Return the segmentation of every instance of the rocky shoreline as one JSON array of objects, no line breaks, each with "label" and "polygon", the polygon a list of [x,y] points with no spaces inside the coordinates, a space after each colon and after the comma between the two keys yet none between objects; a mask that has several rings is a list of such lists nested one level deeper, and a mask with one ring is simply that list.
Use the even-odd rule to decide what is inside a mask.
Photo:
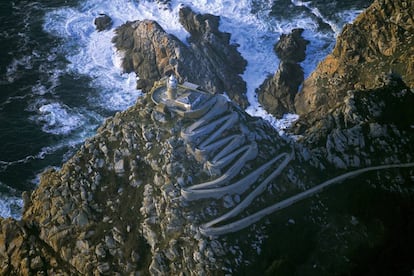
[{"label": "rocky shoreline", "polygon": [[[23,194],[25,205],[22,220],[0,219],[0,275],[202,275],[249,274],[253,272],[270,275],[373,275],[379,272],[401,274],[411,273],[412,268],[414,189],[414,122],[412,70],[413,32],[413,4],[408,1],[376,0],[353,24],[345,27],[332,54],[325,59],[305,82],[300,93],[295,94],[301,80],[299,75],[286,85],[279,79],[292,65],[299,74],[301,56],[292,59],[279,51],[282,62],[277,73],[260,88],[261,93],[271,93],[268,102],[281,101],[280,108],[268,108],[275,114],[295,110],[302,116],[290,131],[296,138],[280,137],[267,121],[250,116],[242,110],[247,106],[246,85],[240,76],[247,63],[230,42],[230,35],[219,31],[219,18],[212,15],[199,15],[184,6],[180,13],[180,21],[191,35],[187,45],[168,34],[154,21],[128,22],[119,28],[112,42],[125,53],[124,70],[139,74],[138,86],[147,92],[134,106],[107,119],[98,130],[60,170],[50,169],[43,173],[39,187],[31,193]],[[184,90],[180,99],[168,98],[164,101],[154,101],[153,93],[166,85],[165,75],[175,73]],[[323,192],[318,191],[309,198],[304,193],[336,179],[340,184]],[[302,50],[306,45],[298,30],[280,40],[295,40]],[[277,204],[304,194],[294,205],[281,211]],[[227,225],[242,226],[235,232]],[[272,205],[276,209],[259,216]],[[200,84],[201,89],[189,84],[184,81]],[[225,90],[231,101],[220,95]],[[226,190],[231,184],[238,189]],[[188,111],[194,112],[189,116],[183,116]],[[206,96],[195,98],[195,93]]]}]

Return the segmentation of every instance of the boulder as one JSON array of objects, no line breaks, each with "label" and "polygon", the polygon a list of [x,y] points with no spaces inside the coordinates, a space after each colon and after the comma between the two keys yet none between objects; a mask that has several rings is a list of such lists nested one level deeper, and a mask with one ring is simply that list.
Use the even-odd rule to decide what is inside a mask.
[{"label": "boulder", "polygon": [[96,30],[100,32],[101,31],[107,30],[111,28],[113,23],[111,18],[108,15],[104,14],[100,14],[99,17],[95,18],[94,23],[96,27]]}]

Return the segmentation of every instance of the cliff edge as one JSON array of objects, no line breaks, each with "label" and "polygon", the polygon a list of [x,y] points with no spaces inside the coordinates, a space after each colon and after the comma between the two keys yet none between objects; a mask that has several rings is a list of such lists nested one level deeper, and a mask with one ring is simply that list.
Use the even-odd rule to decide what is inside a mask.
[{"label": "cliff edge", "polygon": [[312,117],[322,117],[332,108],[341,103],[349,90],[362,90],[375,88],[383,85],[387,74],[395,74],[400,76],[409,87],[414,88],[414,3],[410,1],[377,0],[362,13],[358,17],[352,24],[346,25],[338,38],[334,50],[317,67],[310,77],[306,79],[300,92],[296,95],[295,102],[296,112],[300,115],[306,115],[312,113]]}]

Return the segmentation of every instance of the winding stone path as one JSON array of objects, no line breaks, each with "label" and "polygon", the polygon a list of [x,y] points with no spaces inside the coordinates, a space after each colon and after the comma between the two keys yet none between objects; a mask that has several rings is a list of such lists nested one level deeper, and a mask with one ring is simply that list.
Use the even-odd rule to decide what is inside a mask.
[{"label": "winding stone path", "polygon": [[[274,180],[294,158],[294,152],[280,154],[255,169],[242,178],[230,183],[241,171],[249,161],[256,159],[258,152],[257,142],[241,130],[238,112],[234,111],[224,95],[212,95],[201,92],[192,88],[180,85],[177,99],[165,99],[165,87],[155,89],[152,96],[154,102],[166,105],[169,110],[185,118],[190,118],[195,121],[181,132],[181,136],[190,147],[190,151],[197,160],[204,163],[204,167],[215,179],[180,189],[182,198],[188,201],[193,201],[210,198],[219,199],[227,195],[242,195],[249,189],[255,188],[247,194],[243,200],[228,212],[210,221],[203,224],[199,227],[200,233],[207,236],[217,236],[241,230],[258,221],[266,216],[290,206],[295,203],[310,197],[326,188],[334,184],[369,171],[409,167],[414,167],[414,163],[399,164],[375,166],[352,171],[330,179],[305,191],[281,201],[245,217],[238,219],[237,216],[244,210],[249,207],[253,200],[265,191],[270,182]],[[262,176],[266,176],[263,181],[257,183]]]},{"label": "winding stone path", "polygon": [[349,172],[328,180],[305,191],[294,196],[288,198],[248,216],[234,222],[218,227],[210,227],[222,220],[216,219],[216,220],[203,225],[200,228],[200,232],[205,235],[212,236],[216,236],[238,231],[258,221],[264,217],[288,207],[296,203],[312,196],[320,192],[327,187],[340,182],[348,178],[354,177],[361,174],[369,171],[382,170],[396,168],[405,168],[414,167],[414,163],[405,163],[401,164],[384,165],[369,167]]},{"label": "winding stone path", "polygon": [[230,211],[223,215],[211,221],[200,226],[200,232],[205,235],[210,236],[216,236],[232,232],[232,228],[235,226],[241,229],[246,227],[250,225],[248,220],[239,219],[235,222],[224,225],[218,227],[214,227],[214,225],[221,223],[240,214],[244,210],[249,206],[256,197],[265,191],[268,184],[272,180],[282,172],[282,171],[293,158],[293,154],[289,155],[285,153],[278,156],[280,158],[285,157],[284,161],[262,182],[250,193],[247,196],[243,201]]}]

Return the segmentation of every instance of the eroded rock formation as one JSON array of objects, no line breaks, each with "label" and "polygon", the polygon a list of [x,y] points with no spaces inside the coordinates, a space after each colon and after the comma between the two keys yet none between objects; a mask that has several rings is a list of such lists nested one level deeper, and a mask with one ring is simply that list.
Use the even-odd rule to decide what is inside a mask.
[{"label": "eroded rock formation", "polygon": [[94,21],[95,26],[98,31],[103,31],[111,28],[113,23],[111,18],[108,15],[104,14],[100,14]]},{"label": "eroded rock formation", "polygon": [[267,111],[277,117],[280,117],[287,113],[295,113],[294,103],[294,99],[299,87],[302,83],[304,79],[304,74],[300,64],[298,63],[305,59],[306,44],[309,42],[301,36],[303,29],[295,29],[289,34],[282,34],[279,41],[275,45],[274,49],[280,60],[279,66],[274,76],[268,77],[257,91],[259,101]]},{"label": "eroded rock formation", "polygon": [[126,23],[117,29],[117,34],[113,40],[117,48],[124,52],[123,67],[126,72],[135,72],[139,77],[137,87],[148,92],[152,87],[153,83],[167,74],[175,72],[180,82],[187,81],[196,83],[205,89],[214,93],[226,92],[230,98],[243,107],[247,107],[247,99],[245,95],[246,84],[240,76],[245,70],[246,62],[237,50],[237,45],[230,44],[230,34],[218,31],[219,17],[211,15],[203,15],[195,13],[189,7],[183,7],[180,11],[180,22],[191,35],[188,39],[188,46],[175,37],[165,32],[156,22],[147,20]]}]

